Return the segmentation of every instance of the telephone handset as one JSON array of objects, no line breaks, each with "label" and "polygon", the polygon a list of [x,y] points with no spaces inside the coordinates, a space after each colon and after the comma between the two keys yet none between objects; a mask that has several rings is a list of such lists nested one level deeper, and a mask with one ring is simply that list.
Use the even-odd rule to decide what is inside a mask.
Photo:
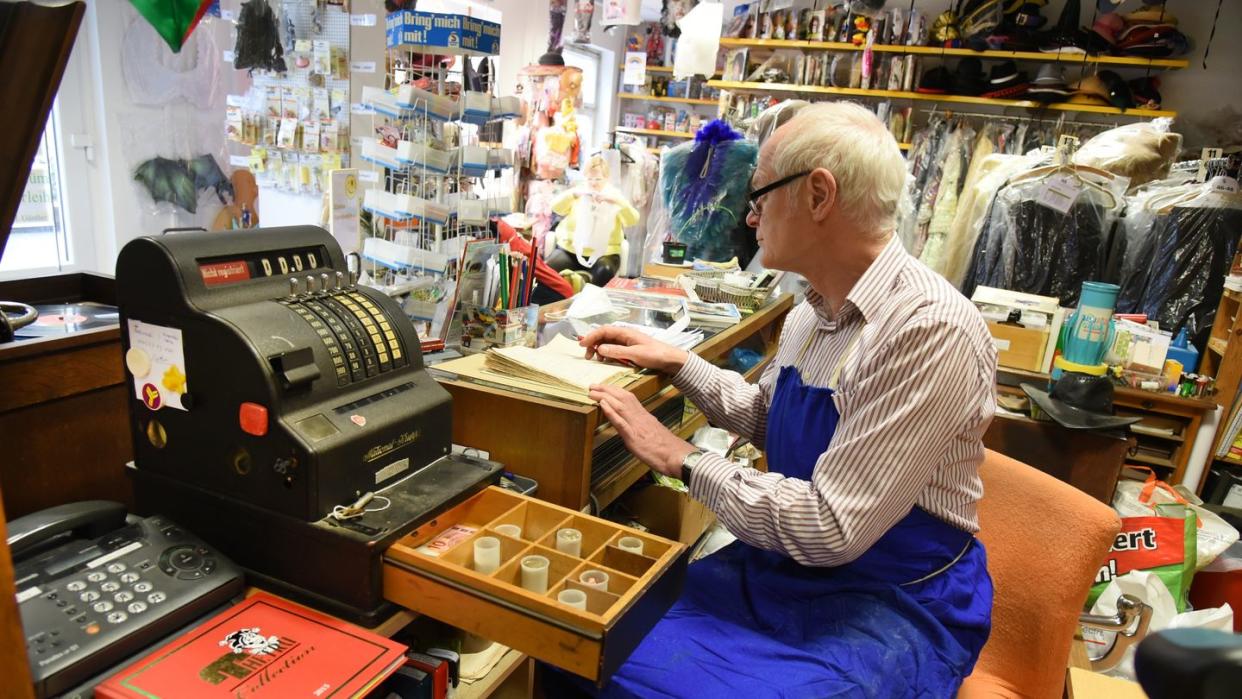
[{"label": "telephone handset", "polygon": [[9,522],[8,542],[14,558],[17,594],[36,693],[41,697],[59,694],[131,657],[133,653],[228,601],[242,590],[242,571],[205,543],[161,516],[142,518],[127,515],[123,504],[106,501],[85,501],[54,507]]}]

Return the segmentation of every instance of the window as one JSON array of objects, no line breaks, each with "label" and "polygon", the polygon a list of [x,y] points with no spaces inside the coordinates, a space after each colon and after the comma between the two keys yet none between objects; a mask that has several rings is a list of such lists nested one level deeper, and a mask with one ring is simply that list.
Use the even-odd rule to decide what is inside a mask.
[{"label": "window", "polygon": [[606,87],[599,78],[602,55],[598,50],[584,46],[566,45],[562,54],[566,65],[580,68],[583,72],[582,89],[582,104],[577,114],[578,129],[583,157],[600,149],[606,144],[604,134],[597,132],[595,125],[608,123],[608,113],[602,113],[600,107],[606,112],[612,102],[599,93]]},{"label": "window", "polygon": [[61,179],[62,169],[59,154],[56,110],[53,109],[34,159],[3,256],[0,260],[0,272],[61,269],[70,262],[64,200],[61,195],[65,190]]}]

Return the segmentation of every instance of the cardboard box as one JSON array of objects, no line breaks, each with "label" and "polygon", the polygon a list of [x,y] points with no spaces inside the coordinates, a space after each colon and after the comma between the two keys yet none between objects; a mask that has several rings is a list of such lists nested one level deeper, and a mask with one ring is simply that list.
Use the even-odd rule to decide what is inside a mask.
[{"label": "cardboard box", "polygon": [[624,494],[619,502],[638,521],[656,535],[692,546],[698,539],[716,520],[714,513],[689,495],[643,481],[641,486]]},{"label": "cardboard box", "polygon": [[982,286],[977,288],[971,299],[984,317],[994,340],[998,354],[998,365],[1022,370],[1046,372],[1050,370],[1057,340],[1066,311],[1059,307],[1059,299]]},{"label": "cardboard box", "polygon": [[988,321],[987,324],[997,350],[997,363],[1001,366],[1032,371],[1041,371],[1043,357],[1048,337],[1048,328],[1036,329]]}]

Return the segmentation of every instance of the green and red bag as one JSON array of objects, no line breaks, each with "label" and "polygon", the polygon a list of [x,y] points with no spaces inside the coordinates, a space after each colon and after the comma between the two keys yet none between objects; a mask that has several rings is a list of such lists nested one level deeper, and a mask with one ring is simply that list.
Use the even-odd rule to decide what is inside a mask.
[{"label": "green and red bag", "polygon": [[1135,570],[1144,570],[1157,575],[1170,591],[1179,612],[1185,611],[1190,584],[1195,570],[1197,517],[1194,511],[1183,505],[1170,504],[1155,506],[1156,514],[1151,516],[1123,517],[1120,531],[1098,573],[1085,606],[1090,609],[1095,601],[1113,579]]}]

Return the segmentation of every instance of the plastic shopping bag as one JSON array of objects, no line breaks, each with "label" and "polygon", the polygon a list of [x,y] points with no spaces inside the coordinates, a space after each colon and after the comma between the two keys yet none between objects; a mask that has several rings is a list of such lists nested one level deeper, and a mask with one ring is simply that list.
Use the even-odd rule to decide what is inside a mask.
[{"label": "plastic shopping bag", "polygon": [[1154,574],[1164,585],[1174,601],[1176,611],[1184,611],[1196,559],[1196,517],[1194,512],[1182,505],[1160,505],[1156,516],[1122,517],[1121,529],[1098,573],[1087,600],[1087,605],[1092,605],[1113,581],[1133,571],[1145,571]]},{"label": "plastic shopping bag", "polygon": [[1157,478],[1152,470],[1144,467],[1130,466],[1134,470],[1146,471],[1149,475],[1146,481],[1124,480],[1118,482],[1112,504],[1122,518],[1152,515],[1159,505],[1174,504],[1184,505],[1195,513],[1199,523],[1196,528],[1196,558],[1194,562],[1194,570],[1202,570],[1231,545],[1239,539],[1239,532],[1218,515],[1202,507],[1202,501],[1182,486],[1170,486]]}]

